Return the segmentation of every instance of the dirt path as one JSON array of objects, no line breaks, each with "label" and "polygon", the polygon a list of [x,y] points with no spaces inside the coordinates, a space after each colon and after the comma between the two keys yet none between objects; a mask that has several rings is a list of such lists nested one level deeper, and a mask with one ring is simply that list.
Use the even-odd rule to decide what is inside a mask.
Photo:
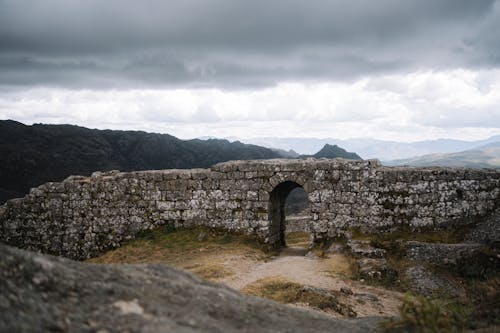
[{"label": "dirt path", "polygon": [[[310,254],[306,248],[309,244],[309,234],[295,233],[287,235],[287,243],[292,247],[284,248],[278,256],[273,257],[243,236],[211,235],[199,236],[204,234],[196,230],[181,230],[174,232],[166,233],[159,231],[154,231],[146,237],[137,239],[100,257],[88,261],[98,263],[161,263],[187,270],[205,279],[225,284],[234,289],[282,301],[285,303],[316,310],[306,299],[287,300],[257,292],[263,283],[268,290],[271,282],[277,280],[289,282],[281,285],[279,292],[290,292],[294,288],[322,288],[313,292],[321,295],[330,294],[341,303],[353,309],[358,316],[391,316],[396,315],[403,298],[402,294],[379,287],[372,287],[352,279],[352,259],[342,253],[329,254],[320,258]],[[329,313],[333,316],[340,316],[338,311]],[[294,287],[290,287],[290,283],[294,283]]]},{"label": "dirt path", "polygon": [[242,289],[247,285],[260,279],[280,275],[292,281],[299,283],[312,285],[317,287],[328,288],[334,288],[338,289],[345,284],[336,279],[337,285],[333,286],[329,283],[333,279],[325,273],[328,273],[327,268],[328,259],[320,260],[316,258],[303,256],[299,254],[305,250],[298,248],[289,248],[282,251],[280,256],[268,262],[260,263],[255,263],[243,271],[225,280],[221,281],[233,288],[238,289]]},{"label": "dirt path", "polygon": [[[232,270],[234,274],[218,280],[218,281],[238,290],[242,290],[247,286],[259,280],[272,277],[282,277],[290,281],[309,286],[337,291],[344,287],[352,291],[352,295],[345,294],[344,301],[353,307],[358,316],[392,316],[397,314],[403,297],[401,293],[390,291],[382,288],[372,287],[346,278],[350,271],[348,258],[340,254],[333,254],[326,258],[320,258],[313,256],[303,256],[308,251],[303,248],[288,248],[283,250],[279,256],[267,262],[258,262],[248,258],[234,257],[226,257],[223,261],[224,265]],[[308,308],[307,304],[302,306]]]}]

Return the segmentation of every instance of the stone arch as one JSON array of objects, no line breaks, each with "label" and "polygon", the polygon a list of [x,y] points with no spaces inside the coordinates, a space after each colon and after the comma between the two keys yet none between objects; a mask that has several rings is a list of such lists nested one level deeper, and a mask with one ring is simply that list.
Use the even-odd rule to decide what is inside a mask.
[{"label": "stone arch", "polygon": [[270,193],[269,200],[269,224],[270,228],[269,233],[269,239],[271,244],[276,247],[282,247],[286,246],[285,237],[285,204],[288,194],[294,189],[298,187],[304,187],[297,182],[289,180],[285,180],[275,186]]}]

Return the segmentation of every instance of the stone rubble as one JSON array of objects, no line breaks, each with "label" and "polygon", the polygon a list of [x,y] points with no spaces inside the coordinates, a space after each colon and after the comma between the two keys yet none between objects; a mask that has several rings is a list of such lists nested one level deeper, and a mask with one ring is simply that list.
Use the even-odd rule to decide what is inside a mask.
[{"label": "stone rubble", "polygon": [[358,274],[361,279],[376,280],[382,280],[388,277],[394,277],[398,274],[391,268],[386,259],[382,258],[377,259],[371,258],[361,258],[356,261],[358,266]]},{"label": "stone rubble", "polygon": [[453,265],[457,265],[457,263],[469,259],[473,259],[480,251],[484,249],[484,244],[464,243],[451,244],[439,243],[429,243],[414,241],[407,241],[405,244],[405,257],[411,260],[419,261],[438,266]]},{"label": "stone rubble", "polygon": [[385,258],[386,254],[386,250],[380,248],[372,247],[369,240],[349,240],[347,243],[347,247],[351,254],[356,258],[370,258],[381,259]]},{"label": "stone rubble", "polygon": [[404,277],[408,282],[410,290],[418,294],[426,296],[436,296],[443,295],[457,297],[463,297],[465,293],[464,289],[457,283],[453,283],[448,279],[440,276],[429,269],[421,265],[409,266],[404,273]]}]

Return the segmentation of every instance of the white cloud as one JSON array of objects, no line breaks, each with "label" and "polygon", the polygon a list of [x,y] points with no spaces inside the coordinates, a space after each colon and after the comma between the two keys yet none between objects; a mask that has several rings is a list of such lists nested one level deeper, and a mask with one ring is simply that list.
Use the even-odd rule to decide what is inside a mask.
[{"label": "white cloud", "polygon": [[0,93],[0,118],[17,120],[22,122],[69,123],[95,128],[134,129],[167,133],[185,138],[209,135],[221,137],[228,136],[248,137],[263,136],[335,137],[339,138],[360,137],[373,137],[382,139],[415,140],[445,137],[476,139],[500,133],[500,70],[477,71],[459,69],[448,71],[430,71],[405,74],[367,77],[353,82],[283,83],[276,86],[255,90],[189,89],[81,90],[70,90],[55,88],[38,88],[22,91],[5,91]]}]

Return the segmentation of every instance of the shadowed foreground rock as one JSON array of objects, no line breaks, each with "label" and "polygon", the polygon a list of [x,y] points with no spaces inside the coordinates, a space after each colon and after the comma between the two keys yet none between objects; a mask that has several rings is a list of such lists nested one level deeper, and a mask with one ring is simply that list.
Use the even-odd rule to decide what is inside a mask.
[{"label": "shadowed foreground rock", "polygon": [[83,263],[22,250],[0,244],[0,332],[33,332],[46,331],[59,332],[63,331],[80,332],[184,332],[372,332],[376,329],[378,319],[370,318],[351,320],[335,320],[320,314],[290,307],[259,298],[245,296],[224,286],[200,280],[192,275],[163,265],[99,265]]}]

